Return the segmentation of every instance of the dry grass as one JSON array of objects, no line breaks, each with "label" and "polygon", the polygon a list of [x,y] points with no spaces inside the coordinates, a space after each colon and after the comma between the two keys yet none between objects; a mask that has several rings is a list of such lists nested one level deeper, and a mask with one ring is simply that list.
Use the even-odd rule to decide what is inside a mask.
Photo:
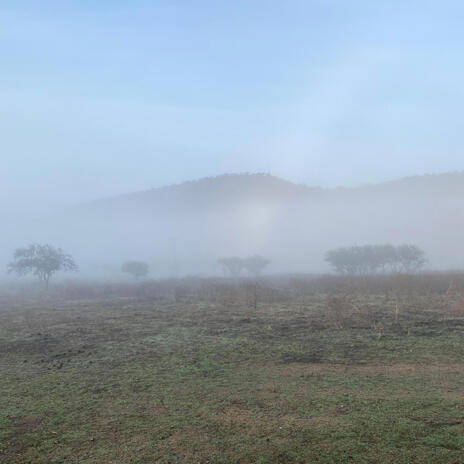
[{"label": "dry grass", "polygon": [[0,463],[188,463],[214,464],[261,463],[433,463],[456,464],[464,453],[463,427],[464,411],[464,325],[459,312],[453,313],[454,305],[462,301],[458,284],[446,285],[444,276],[407,276],[410,288],[403,282],[386,293],[373,291],[391,284],[393,277],[372,279],[370,291],[364,291],[365,280],[347,283],[347,279],[308,279],[285,277],[249,281],[197,280],[145,284],[149,289],[136,285],[103,290],[96,284],[93,297],[89,291],[56,288],[51,294],[2,293],[0,304]]}]

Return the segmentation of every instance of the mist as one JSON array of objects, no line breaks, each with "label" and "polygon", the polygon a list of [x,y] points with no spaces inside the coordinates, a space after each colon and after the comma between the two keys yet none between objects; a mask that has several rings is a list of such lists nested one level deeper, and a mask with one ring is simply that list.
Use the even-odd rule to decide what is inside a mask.
[{"label": "mist", "polygon": [[237,2],[233,8],[202,1],[200,9],[181,3],[151,5],[142,1],[130,9],[101,4],[89,14],[88,7],[50,2],[43,9],[20,2],[4,2],[0,16],[3,71],[0,83],[2,140],[0,179],[0,208],[12,218],[49,213],[99,199],[227,173],[264,172],[313,187],[357,186],[410,176],[463,170],[461,128],[463,97],[459,84],[464,76],[461,53],[462,32],[458,18],[463,12],[459,1],[421,8],[417,2],[370,5],[359,0],[346,7],[339,2],[292,2],[284,9],[275,4]]},{"label": "mist", "polygon": [[[135,258],[152,262],[154,277],[166,276],[175,267],[182,276],[220,273],[216,263],[221,256],[261,253],[273,261],[268,272],[328,272],[323,253],[331,247],[370,243],[417,243],[427,252],[429,269],[460,268],[458,230],[462,223],[460,175],[422,181],[416,191],[415,182],[385,184],[400,178],[463,170],[461,125],[464,97],[457,84],[464,76],[461,55],[462,30],[456,18],[464,12],[459,1],[420,8],[417,2],[382,4],[294,1],[285,10],[277,5],[236,3],[234,8],[203,2],[198,10],[191,5],[139,2],[130,9],[100,4],[89,13],[86,5],[62,5],[52,1],[43,9],[18,2],[3,4],[0,15],[3,70],[0,82],[2,140],[0,178],[0,206],[4,220],[0,248],[0,264],[4,269],[15,248],[42,241],[65,248],[79,261],[82,275],[116,275],[122,260]],[[209,177],[241,172],[264,173],[309,187],[304,195],[288,183],[294,194],[280,194],[278,185],[271,194],[257,175],[255,188],[265,190],[250,199],[240,195],[240,179],[235,186],[209,185],[185,205],[188,189],[168,186]],[[447,178],[456,184],[455,192],[447,188]],[[372,188],[356,188],[371,183]]]},{"label": "mist", "polygon": [[464,1],[264,0],[221,2],[210,0],[57,1],[2,0],[0,10],[0,463],[241,464],[349,463],[462,464],[464,453],[464,90]]},{"label": "mist", "polygon": [[61,247],[74,256],[80,267],[79,278],[120,279],[124,276],[120,270],[122,263],[133,259],[150,263],[150,278],[222,275],[219,259],[229,256],[245,257],[260,254],[271,261],[266,273],[326,273],[332,271],[324,259],[326,251],[342,246],[391,243],[396,245],[410,243],[420,246],[427,254],[427,270],[461,269],[463,264],[463,247],[460,233],[464,224],[462,206],[464,173],[408,178],[394,182],[355,188],[322,189],[299,185],[265,174],[240,174],[219,176],[73,206],[43,215],[27,222],[10,225],[2,257],[5,267],[14,247],[31,243],[51,243]]}]

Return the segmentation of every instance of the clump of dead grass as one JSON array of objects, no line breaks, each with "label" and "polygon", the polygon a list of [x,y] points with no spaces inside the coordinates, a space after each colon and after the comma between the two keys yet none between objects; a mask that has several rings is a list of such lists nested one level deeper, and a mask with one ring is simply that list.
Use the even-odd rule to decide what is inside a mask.
[{"label": "clump of dead grass", "polygon": [[367,319],[369,308],[365,305],[359,305],[356,301],[353,295],[345,293],[340,294],[330,294],[327,296],[325,308],[328,319],[337,329],[344,329],[354,325],[357,326],[364,323],[362,322]]},{"label": "clump of dead grass", "polygon": [[462,295],[458,295],[457,297],[452,299],[449,303],[448,315],[455,318],[464,318],[464,296]]}]

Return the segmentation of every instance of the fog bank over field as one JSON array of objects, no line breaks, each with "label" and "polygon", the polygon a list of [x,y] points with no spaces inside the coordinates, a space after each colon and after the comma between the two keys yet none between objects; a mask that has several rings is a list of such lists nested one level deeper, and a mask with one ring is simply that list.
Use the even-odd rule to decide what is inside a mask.
[{"label": "fog bank over field", "polygon": [[34,217],[28,223],[23,220],[9,222],[3,237],[1,260],[5,266],[14,248],[33,242],[51,243],[64,249],[73,255],[81,270],[80,277],[120,278],[121,263],[132,258],[150,263],[151,277],[220,274],[217,259],[226,256],[246,256],[260,254],[272,260],[267,272],[326,272],[330,269],[324,261],[324,251],[334,247],[378,243],[413,243],[426,250],[429,269],[464,268],[464,246],[462,236],[464,228],[464,173],[445,174],[407,178],[385,183],[354,188],[325,189],[299,185],[265,174],[233,174],[203,179],[101,200]]}]

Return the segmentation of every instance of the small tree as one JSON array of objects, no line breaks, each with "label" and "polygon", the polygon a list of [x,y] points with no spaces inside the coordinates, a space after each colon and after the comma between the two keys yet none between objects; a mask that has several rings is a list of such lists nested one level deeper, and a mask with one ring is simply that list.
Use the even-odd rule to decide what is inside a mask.
[{"label": "small tree", "polygon": [[327,251],[325,255],[325,260],[334,268],[336,272],[343,274],[355,274],[357,271],[357,257],[354,251],[355,247],[349,248],[342,248],[344,247],[336,249]]},{"label": "small tree", "polygon": [[397,255],[399,264],[404,272],[407,273],[415,272],[416,271],[423,267],[426,262],[425,256],[425,252],[417,246],[409,244],[404,244],[397,247]]},{"label": "small tree", "polygon": [[9,264],[8,269],[10,273],[13,272],[19,276],[23,276],[28,274],[32,274],[38,277],[40,281],[44,282],[48,289],[50,277],[58,271],[77,271],[78,268],[72,256],[63,252],[60,248],[55,248],[47,244],[43,245],[37,244],[33,244],[28,247],[16,249],[14,253],[14,260]]},{"label": "small tree", "polygon": [[395,272],[397,263],[397,248],[390,244],[385,244],[377,246],[377,253],[380,264],[381,272],[385,273],[389,270],[391,272]]},{"label": "small tree", "polygon": [[247,258],[243,261],[243,265],[246,270],[252,275],[257,276],[261,274],[264,270],[270,263],[270,261],[262,256],[258,255],[254,255]]},{"label": "small tree", "polygon": [[136,280],[147,276],[149,271],[149,266],[146,262],[138,261],[126,261],[122,266],[121,270],[126,273],[130,274]]},{"label": "small tree", "polygon": [[218,260],[218,262],[223,268],[224,272],[231,276],[235,278],[239,276],[244,267],[244,260],[238,257],[229,257]]}]

